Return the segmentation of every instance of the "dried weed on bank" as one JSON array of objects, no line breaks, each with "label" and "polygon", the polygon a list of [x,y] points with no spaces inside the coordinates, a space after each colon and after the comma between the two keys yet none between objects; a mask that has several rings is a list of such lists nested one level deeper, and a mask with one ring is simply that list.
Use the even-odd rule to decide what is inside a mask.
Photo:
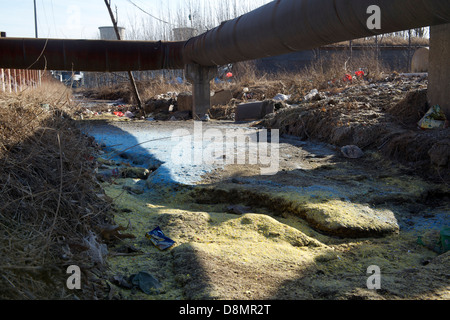
[{"label": "dried weed on bank", "polygon": [[[74,107],[72,103],[71,90],[59,83],[44,82],[40,89],[27,89],[17,94],[0,93],[0,284],[0,299],[60,299],[73,298],[72,293],[67,291],[66,286],[67,275],[66,270],[69,265],[75,264],[86,269],[88,273],[96,266],[95,258],[86,241],[100,225],[108,220],[108,211],[110,205],[98,184],[94,179],[91,154],[94,150],[93,142],[77,130],[71,117]],[[85,290],[77,293],[78,297],[92,296],[91,287],[85,286]],[[91,238],[91,244],[96,243]]]}]

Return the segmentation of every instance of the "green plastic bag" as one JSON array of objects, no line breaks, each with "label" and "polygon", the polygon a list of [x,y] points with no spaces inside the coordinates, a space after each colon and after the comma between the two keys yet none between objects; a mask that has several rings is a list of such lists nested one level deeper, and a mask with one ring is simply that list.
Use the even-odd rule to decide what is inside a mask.
[{"label": "green plastic bag", "polygon": [[448,227],[444,228],[440,231],[440,238],[438,244],[439,249],[441,253],[444,253],[450,250],[450,228]]}]

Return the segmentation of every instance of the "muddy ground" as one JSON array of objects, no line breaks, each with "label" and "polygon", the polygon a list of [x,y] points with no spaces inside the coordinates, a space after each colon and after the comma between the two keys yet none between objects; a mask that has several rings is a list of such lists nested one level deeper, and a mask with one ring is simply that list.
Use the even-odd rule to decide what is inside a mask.
[{"label": "muddy ground", "polygon": [[[122,239],[108,241],[108,275],[100,275],[96,281],[101,284],[96,295],[100,298],[141,300],[224,299],[368,299],[431,299],[444,300],[450,298],[449,253],[440,251],[438,245],[441,230],[449,224],[449,188],[446,174],[449,165],[440,158],[438,169],[429,152],[435,144],[448,140],[448,129],[432,133],[419,131],[413,124],[426,108],[422,102],[413,119],[398,120],[399,110],[410,94],[427,88],[422,78],[409,82],[391,80],[376,86],[354,87],[329,93],[318,101],[289,106],[259,122],[239,124],[242,128],[268,127],[280,129],[279,167],[275,175],[261,175],[261,165],[230,165],[220,166],[204,173],[193,185],[154,183],[159,167],[152,167],[148,175],[140,178],[120,176],[103,178],[102,186],[115,205],[115,222],[124,229],[118,234]],[[149,129],[157,131],[194,126],[192,121],[166,121],[126,120],[108,117],[100,121],[83,120],[83,126],[117,128],[130,132]],[[120,173],[128,167],[137,165],[132,156],[112,159],[107,145],[96,157],[104,170],[117,168]],[[399,146],[390,145],[392,138],[401,136],[428,143],[426,151],[421,151],[416,146],[417,155],[399,157]],[[145,271],[157,280],[153,291],[146,293],[129,283],[129,276]],[[144,235],[158,226],[176,243],[168,249],[160,250]],[[341,147],[348,144],[358,144],[365,153],[360,159],[349,159],[342,154]],[[381,274],[381,288],[368,289],[369,266],[379,266]],[[230,126],[230,121],[213,120],[204,124],[204,129]],[[392,147],[395,151],[383,152],[385,146]],[[426,152],[429,156],[424,159],[419,152]]]}]

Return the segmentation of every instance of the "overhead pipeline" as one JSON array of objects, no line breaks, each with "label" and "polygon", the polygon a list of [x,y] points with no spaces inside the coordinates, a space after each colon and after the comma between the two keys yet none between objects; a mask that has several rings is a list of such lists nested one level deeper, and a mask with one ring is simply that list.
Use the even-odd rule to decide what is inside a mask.
[{"label": "overhead pipeline", "polygon": [[[203,66],[215,66],[306,50],[343,41],[416,28],[450,23],[450,0],[277,0],[232,20],[224,22],[219,26],[185,42],[119,41],[89,40],[28,39],[0,38],[0,67],[5,68],[90,71],[108,72],[125,71],[137,71],[167,69],[182,69],[187,64],[197,64]],[[380,9],[381,29],[372,29],[368,27],[367,22],[372,13],[367,9],[374,5]]]},{"label": "overhead pipeline", "polygon": [[112,40],[80,40],[0,38],[0,67],[4,68],[52,70],[97,71],[105,72],[136,71],[170,69],[182,69],[184,65],[182,54],[183,42],[122,41]]},{"label": "overhead pipeline", "polygon": [[[185,63],[193,63],[206,66],[220,65],[284,54],[297,51],[307,50],[340,42],[387,33],[441,24],[450,23],[450,0],[277,0],[232,20],[224,22],[219,26],[187,41],[184,50]],[[369,29],[367,23],[372,14],[367,8],[377,5],[380,10],[381,29]]]}]

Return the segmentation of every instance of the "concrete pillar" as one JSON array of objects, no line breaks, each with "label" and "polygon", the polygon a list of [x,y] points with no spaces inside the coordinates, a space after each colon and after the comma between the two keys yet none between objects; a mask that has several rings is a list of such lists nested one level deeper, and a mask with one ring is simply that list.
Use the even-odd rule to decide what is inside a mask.
[{"label": "concrete pillar", "polygon": [[211,98],[210,81],[216,76],[217,72],[217,67],[206,67],[195,64],[188,64],[185,69],[186,77],[190,82],[191,80],[193,86],[192,90],[193,100],[193,106],[192,115],[194,120],[201,120],[208,112],[210,108]]},{"label": "concrete pillar", "polygon": [[431,107],[437,104],[440,105],[442,110],[446,113],[447,119],[450,119],[450,24],[443,25],[433,26],[430,29],[430,41],[429,64],[428,101]]}]

